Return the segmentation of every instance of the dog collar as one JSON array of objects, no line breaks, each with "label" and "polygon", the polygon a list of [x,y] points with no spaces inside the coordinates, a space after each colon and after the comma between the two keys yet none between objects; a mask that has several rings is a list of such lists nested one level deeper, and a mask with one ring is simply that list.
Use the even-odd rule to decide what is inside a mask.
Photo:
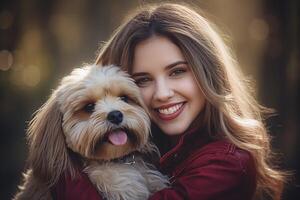
[{"label": "dog collar", "polygon": [[136,163],[135,158],[135,157],[134,153],[127,155],[121,158],[119,158],[111,160],[111,162],[117,163],[120,164],[132,165]]}]

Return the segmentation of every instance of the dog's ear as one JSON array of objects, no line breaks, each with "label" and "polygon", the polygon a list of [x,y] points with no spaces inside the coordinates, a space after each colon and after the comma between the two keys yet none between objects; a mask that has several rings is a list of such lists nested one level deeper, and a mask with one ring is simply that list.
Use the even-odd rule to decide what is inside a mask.
[{"label": "dog's ear", "polygon": [[57,182],[61,174],[67,170],[72,174],[75,172],[66,146],[64,137],[62,129],[62,115],[59,109],[58,103],[56,99],[56,94],[54,93],[46,103],[39,109],[34,117],[31,121],[28,129],[27,134],[29,142],[29,156],[28,161],[30,166],[33,170],[34,176],[40,179],[44,182],[48,184],[49,186]]}]

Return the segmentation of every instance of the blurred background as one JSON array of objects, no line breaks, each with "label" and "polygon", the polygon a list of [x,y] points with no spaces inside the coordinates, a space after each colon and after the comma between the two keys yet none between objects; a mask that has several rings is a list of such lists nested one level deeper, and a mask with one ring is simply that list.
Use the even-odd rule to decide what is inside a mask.
[{"label": "blurred background", "polygon": [[[25,133],[27,125],[33,114],[47,99],[62,77],[70,72],[72,68],[80,66],[85,63],[94,63],[100,44],[108,39],[113,30],[119,25],[129,11],[145,3],[160,2],[162,1],[111,0],[1,0],[0,19],[0,126],[1,137],[0,154],[2,159],[0,166],[0,199],[10,199],[16,191],[21,178],[21,173],[24,169],[27,152]],[[256,94],[261,104],[276,109],[277,115],[271,118],[266,122],[273,137],[272,143],[275,150],[281,153],[282,159],[282,168],[294,171],[293,179],[286,187],[283,199],[288,200],[300,199],[300,102],[300,57],[299,53],[300,19],[300,8],[298,0],[200,0],[196,1],[186,0],[185,2],[201,8],[206,12],[211,21],[217,24],[225,34],[225,38],[233,49],[244,73],[255,81]]]}]

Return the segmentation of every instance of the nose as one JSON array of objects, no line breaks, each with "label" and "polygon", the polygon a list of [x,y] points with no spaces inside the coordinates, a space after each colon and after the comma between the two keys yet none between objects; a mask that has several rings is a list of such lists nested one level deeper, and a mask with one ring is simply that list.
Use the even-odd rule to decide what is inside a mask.
[{"label": "nose", "polygon": [[114,124],[119,125],[123,120],[123,116],[122,112],[118,111],[119,110],[115,110],[110,112],[109,112],[107,116],[107,120]]},{"label": "nose", "polygon": [[173,88],[164,80],[160,80],[156,82],[156,86],[154,94],[154,99],[160,101],[166,101],[170,99],[174,94]]}]

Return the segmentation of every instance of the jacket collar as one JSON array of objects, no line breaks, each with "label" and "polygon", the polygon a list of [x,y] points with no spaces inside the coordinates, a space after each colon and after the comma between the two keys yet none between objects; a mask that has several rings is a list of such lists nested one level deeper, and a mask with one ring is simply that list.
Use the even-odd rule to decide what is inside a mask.
[{"label": "jacket collar", "polygon": [[178,164],[183,160],[196,148],[202,147],[203,145],[207,144],[210,140],[210,138],[204,133],[206,132],[204,128],[195,127],[190,129],[181,135],[176,145],[161,157],[160,162],[160,166],[163,171],[169,171],[170,166],[172,168]]}]

